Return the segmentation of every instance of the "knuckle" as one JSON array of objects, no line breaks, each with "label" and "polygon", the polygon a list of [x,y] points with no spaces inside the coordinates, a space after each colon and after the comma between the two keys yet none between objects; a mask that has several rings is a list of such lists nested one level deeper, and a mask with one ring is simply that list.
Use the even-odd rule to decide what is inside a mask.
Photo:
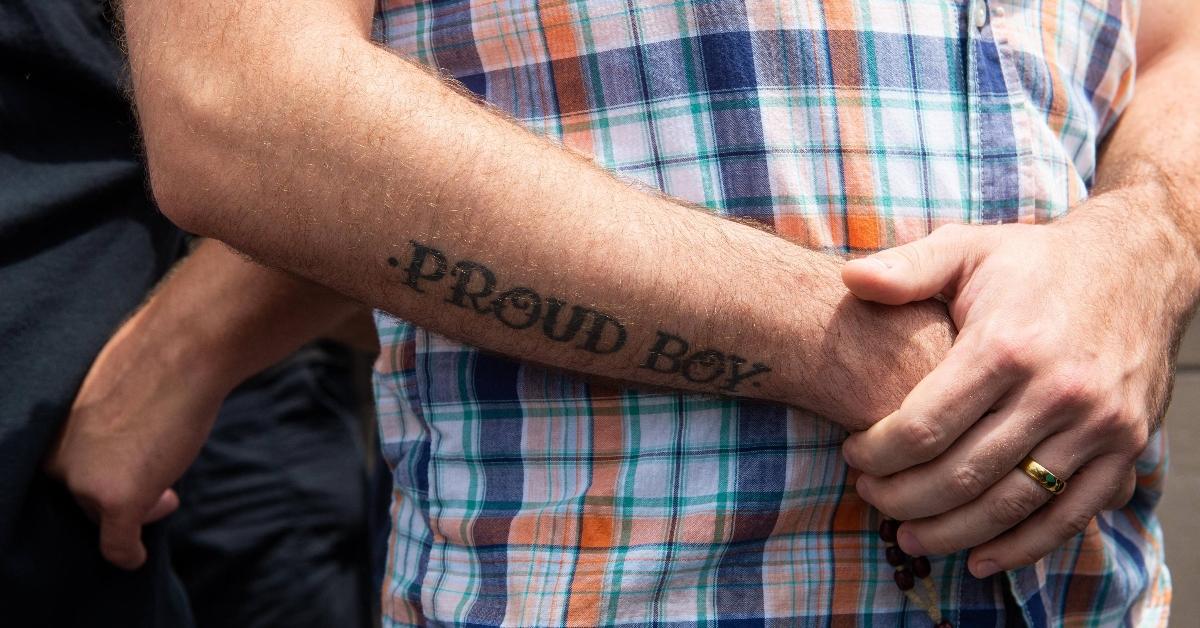
[{"label": "knuckle", "polygon": [[1120,439],[1123,435],[1125,428],[1122,424],[1121,412],[1120,408],[1112,404],[1106,404],[1102,407],[1097,409],[1087,421],[1085,426],[1099,438],[1110,439]]},{"label": "knuckle", "polygon": [[1093,433],[1111,445],[1110,449],[1129,453],[1135,457],[1148,445],[1150,437],[1150,423],[1144,414],[1138,411],[1135,405],[1109,404],[1095,413],[1088,426]]},{"label": "knuckle", "polygon": [[1134,459],[1141,454],[1150,443],[1150,433],[1148,427],[1139,419],[1131,425],[1126,441],[1128,449],[1133,455]]},{"label": "knuckle", "polygon": [[960,230],[965,226],[960,223],[946,223],[935,228],[930,235],[949,236]]},{"label": "knuckle", "polygon": [[905,423],[901,438],[905,446],[911,451],[914,456],[927,460],[931,458],[939,452],[942,434],[932,421],[922,418],[915,418]]},{"label": "knuckle", "polygon": [[889,490],[886,484],[887,480],[876,480],[861,475],[856,484],[856,491],[863,500],[870,504],[882,513],[894,519],[904,520],[909,518],[902,503],[894,499],[895,491]]},{"label": "knuckle", "polygon": [[968,500],[981,494],[988,486],[987,477],[976,467],[969,464],[963,464],[956,468],[952,475],[954,490],[958,497]]},{"label": "knuckle", "polygon": [[1092,405],[1098,402],[1100,397],[1100,391],[1090,368],[1084,367],[1073,367],[1060,370],[1053,381],[1053,396],[1052,403],[1056,409],[1064,409]]},{"label": "knuckle", "polygon": [[880,502],[873,504],[881,513],[893,519],[904,521],[912,518],[902,504],[898,504],[892,503],[886,499],[876,500]]},{"label": "knuckle", "polygon": [[1062,527],[1065,539],[1076,536],[1084,532],[1089,526],[1094,518],[1093,514],[1085,512],[1075,512],[1069,514],[1062,519]]},{"label": "knuckle", "polygon": [[106,554],[113,557],[122,557],[129,551],[124,542],[111,536],[101,535],[100,542],[101,550]]},{"label": "knuckle", "polygon": [[1137,487],[1137,477],[1133,468],[1131,468],[1118,489],[1113,501],[1112,509],[1117,509],[1124,508],[1132,499]]},{"label": "knuckle", "polygon": [[92,488],[90,498],[102,513],[117,513],[129,508],[135,498],[135,491],[133,485],[120,482],[107,482],[102,485]]},{"label": "knuckle", "polygon": [[996,334],[987,349],[1001,370],[1025,372],[1029,369],[1032,358],[1032,348],[1034,344],[1034,339],[1022,332],[1007,331]]},{"label": "knuckle", "polygon": [[1137,410],[1137,405],[1118,413],[1114,422],[1119,426],[1118,437],[1135,456],[1140,454],[1149,443],[1151,433],[1150,428],[1150,420],[1141,412]]},{"label": "knuckle", "polygon": [[[990,503],[990,515],[996,523],[1003,525],[1006,529],[1022,521],[1041,504],[1042,498],[1026,490],[1015,492],[1006,492]],[[1039,487],[1038,491],[1043,491]]]}]

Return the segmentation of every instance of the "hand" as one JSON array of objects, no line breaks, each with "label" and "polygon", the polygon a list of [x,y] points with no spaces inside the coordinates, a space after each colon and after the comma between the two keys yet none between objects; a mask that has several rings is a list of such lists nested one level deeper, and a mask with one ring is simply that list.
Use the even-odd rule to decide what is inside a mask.
[{"label": "hand", "polygon": [[819,349],[827,366],[821,376],[826,379],[828,397],[815,406],[806,405],[804,400],[784,398],[783,403],[817,413],[853,432],[867,429],[896,409],[914,386],[943,360],[952,346],[955,332],[944,304],[932,299],[908,304],[901,307],[889,307],[862,301],[847,293],[824,329],[824,340]]},{"label": "hand", "polygon": [[214,384],[197,369],[190,372],[180,368],[186,356],[169,357],[162,352],[174,349],[166,343],[155,343],[137,327],[143,318],[140,314],[124,325],[98,355],[83,383],[68,418],[45,466],[49,474],[62,479],[83,509],[100,524],[100,551],[112,564],[125,569],[136,569],[146,560],[146,551],[141,541],[141,527],[175,511],[180,500],[170,488],[199,453],[228,389]]},{"label": "hand", "polygon": [[[897,411],[844,443],[846,462],[864,472],[856,485],[860,495],[887,515],[902,520],[899,543],[910,554],[947,553],[973,547],[968,567],[977,578],[1033,563],[1085,529],[1100,510],[1125,504],[1133,491],[1133,464],[1157,426],[1169,394],[1173,342],[1183,324],[1187,307],[1171,289],[1172,265],[1151,237],[1140,238],[1135,227],[1094,217],[1111,206],[1115,215],[1137,214],[1104,196],[1088,203],[1098,208],[1050,225],[946,226],[924,239],[847,264],[842,275],[847,287],[860,298],[895,305],[942,294],[960,333],[945,360],[914,388]],[[1027,454],[1069,483],[1057,499],[1017,468]]]}]

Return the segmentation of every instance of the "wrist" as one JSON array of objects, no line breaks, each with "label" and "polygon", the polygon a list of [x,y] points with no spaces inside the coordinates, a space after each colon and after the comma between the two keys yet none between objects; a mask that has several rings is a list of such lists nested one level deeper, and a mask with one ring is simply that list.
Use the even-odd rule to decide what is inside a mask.
[{"label": "wrist", "polygon": [[110,345],[126,347],[135,356],[131,362],[142,368],[155,369],[160,376],[176,379],[192,391],[224,397],[251,373],[242,374],[237,367],[238,360],[227,335],[208,327],[200,311],[185,311],[156,294],[122,326],[110,341]]},{"label": "wrist", "polygon": [[896,306],[881,305],[858,299],[851,294],[841,280],[841,262],[827,256],[806,260],[809,278],[803,294],[812,306],[804,315],[792,315],[775,338],[788,338],[792,342],[776,342],[780,363],[794,365],[780,381],[786,388],[777,401],[818,413],[852,430],[864,429],[896,409],[914,386],[944,358],[954,339],[954,326],[944,303],[931,300]]},{"label": "wrist", "polygon": [[844,381],[843,386],[833,391],[843,398],[847,419],[841,422],[853,429],[864,429],[897,409],[915,386],[943,360],[955,340],[955,328],[944,302],[929,300],[894,306],[866,302],[847,296],[847,328],[840,333],[843,347],[834,366],[843,375],[830,382]]},{"label": "wrist", "polygon": [[1110,189],[1094,197],[1054,226],[1072,231],[1069,238],[1080,246],[1101,249],[1101,263],[1110,268],[1128,268],[1128,277],[1132,282],[1123,287],[1127,291],[1164,306],[1163,316],[1168,325],[1185,326],[1200,300],[1200,249],[1178,217],[1184,210],[1177,197],[1165,183],[1152,176],[1142,181]]}]

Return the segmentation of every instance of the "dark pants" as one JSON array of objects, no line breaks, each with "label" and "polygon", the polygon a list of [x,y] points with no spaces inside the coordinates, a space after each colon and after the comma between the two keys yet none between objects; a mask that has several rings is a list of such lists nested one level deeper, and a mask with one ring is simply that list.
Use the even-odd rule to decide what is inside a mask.
[{"label": "dark pants", "polygon": [[243,384],[227,399],[204,451],[179,484],[182,506],[170,521],[169,536],[172,563],[187,588],[198,628],[337,627],[353,628],[374,625],[379,591],[372,577],[368,517],[368,472],[365,462],[361,419],[357,411],[361,396],[355,392],[351,351],[327,343],[305,348],[294,357]]},{"label": "dark pants", "polygon": [[142,537],[148,551],[147,563],[135,572],[124,571],[108,563],[98,550],[98,528],[81,511],[65,488],[57,482],[39,474],[31,484],[18,520],[12,522],[13,539],[0,558],[0,626],[10,628],[189,628],[193,626],[186,594],[171,569],[163,524],[149,525],[143,531]]}]

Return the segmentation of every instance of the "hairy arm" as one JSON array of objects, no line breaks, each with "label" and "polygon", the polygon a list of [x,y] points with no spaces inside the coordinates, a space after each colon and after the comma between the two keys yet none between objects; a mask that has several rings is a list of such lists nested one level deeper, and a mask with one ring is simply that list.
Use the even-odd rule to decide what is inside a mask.
[{"label": "hairy arm", "polygon": [[98,355],[81,386],[58,441],[47,459],[47,471],[63,480],[83,507],[99,521],[101,550],[110,561],[129,569],[140,565],[146,554],[140,542],[140,526],[170,512],[178,501],[168,487],[181,476],[200,451],[225,397],[246,378],[286,357],[302,344],[329,331],[370,323],[366,309],[321,286],[251,262],[219,242],[205,240],[163,280],[143,306],[118,330]]},{"label": "hairy arm", "polygon": [[144,130],[153,186],[163,211],[186,229],[220,239],[270,265],[289,270],[448,337],[515,357],[625,381],[772,400],[817,411],[856,428],[888,412],[949,346],[951,327],[940,303],[885,310],[847,297],[835,258],[803,249],[773,235],[632,187],[587,161],[516,126],[425,70],[370,43],[368,35],[372,3],[359,0],[308,0],[286,3],[257,0],[125,0],[124,14],[139,114]]},{"label": "hairy arm", "polygon": [[143,359],[126,361],[131,372],[154,370],[153,365],[172,373],[187,372],[192,386],[227,392],[253,375],[287,357],[306,342],[337,332],[348,338],[360,329],[368,309],[329,289],[285,272],[257,264],[217,241],[205,239],[169,272],[138,311],[127,321],[109,343],[123,342]]},{"label": "hairy arm", "polygon": [[1152,278],[1164,288],[1163,314],[1176,347],[1200,297],[1200,119],[1195,110],[1200,99],[1200,75],[1194,69],[1200,57],[1200,5],[1190,0],[1145,0],[1137,36],[1137,75],[1135,96],[1107,140],[1098,163],[1094,195],[1111,194],[1130,204],[1114,203],[1071,214],[1072,219],[1092,220],[1136,237],[1134,244],[1154,271]]}]

